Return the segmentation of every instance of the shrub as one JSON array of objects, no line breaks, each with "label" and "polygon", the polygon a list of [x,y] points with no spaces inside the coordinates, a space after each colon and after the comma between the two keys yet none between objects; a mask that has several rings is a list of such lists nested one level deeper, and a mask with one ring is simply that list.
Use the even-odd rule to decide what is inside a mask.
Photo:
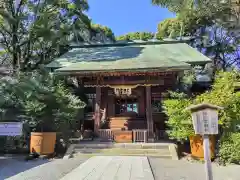
[{"label": "shrub", "polygon": [[166,121],[167,126],[168,124],[169,129],[167,132],[170,138],[178,140],[178,141],[185,140],[191,135],[194,134],[193,127],[191,121],[191,116],[190,112],[184,110],[192,103],[192,101],[182,94],[172,93],[171,91],[170,96],[172,99],[165,100],[163,104],[165,113],[168,117],[168,121]]},{"label": "shrub", "polygon": [[220,159],[223,163],[234,163],[239,164],[240,162],[240,133],[227,133],[226,135],[222,136],[220,143],[219,155]]},{"label": "shrub", "polygon": [[218,150],[220,159],[223,163],[227,162],[240,163],[240,136],[238,132],[238,125],[240,125],[240,92],[235,92],[235,86],[236,82],[240,82],[240,76],[239,72],[232,71],[230,72],[221,72],[217,74],[216,78],[211,90],[200,95],[199,95],[192,99],[179,93],[172,93],[174,96],[170,99],[164,101],[164,106],[165,112],[169,118],[167,124],[169,128],[168,133],[170,138],[180,140],[178,141],[186,140],[190,136],[194,134],[190,112],[185,111],[186,107],[190,105],[190,104],[209,103],[224,107],[224,110],[219,111],[219,124],[221,125],[223,134],[220,138],[220,145]]}]

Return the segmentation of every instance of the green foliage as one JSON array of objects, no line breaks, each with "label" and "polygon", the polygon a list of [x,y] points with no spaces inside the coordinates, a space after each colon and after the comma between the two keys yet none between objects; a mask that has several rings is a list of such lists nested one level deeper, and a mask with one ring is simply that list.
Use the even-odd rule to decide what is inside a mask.
[{"label": "green foliage", "polygon": [[120,40],[146,40],[153,39],[154,35],[154,33],[148,32],[133,32],[131,33],[130,33],[116,37],[118,38],[115,39]]},{"label": "green foliage", "polygon": [[93,24],[92,22],[91,26],[91,30],[92,29],[97,32],[103,32],[106,36],[107,37],[111,39],[111,40],[115,40],[115,37],[113,32],[109,27],[98,24]]},{"label": "green foliage", "polygon": [[214,83],[211,90],[195,97],[196,98],[190,99],[185,95],[181,93],[172,93],[172,98],[164,101],[164,106],[165,112],[169,118],[167,123],[169,128],[168,134],[169,132],[170,137],[178,140],[182,140],[186,139],[193,134],[193,129],[191,121],[191,114],[184,109],[191,104],[197,104],[205,102],[205,103],[209,103],[224,107],[224,110],[219,112],[219,123],[223,128],[225,132],[236,132],[236,125],[240,123],[240,93],[235,91],[235,82],[240,82],[240,76],[239,72],[232,71],[230,72],[219,72],[217,75]]},{"label": "green foliage", "polygon": [[200,29],[198,28],[207,27],[213,25],[217,22],[221,24],[226,24],[225,20],[227,15],[229,15],[230,11],[230,7],[226,5],[220,5],[214,2],[206,2],[200,1],[201,4],[197,7],[193,8],[192,0],[181,1],[162,1],[160,0],[158,4],[158,5],[162,5],[167,7],[171,9],[171,7],[176,5],[177,9],[173,8],[177,14],[176,18],[173,18],[167,19],[159,23],[158,28],[158,33],[163,37],[169,37],[172,32],[172,37],[181,36],[179,35],[188,36],[192,36],[196,35],[195,33]]},{"label": "green foliage", "polygon": [[169,9],[169,10],[173,12],[177,12],[177,13],[181,11],[183,9],[188,8],[192,8],[194,3],[194,0],[152,0],[152,2],[154,5],[158,5]]},{"label": "green foliage", "polygon": [[231,133],[224,135],[221,139],[220,143],[220,147],[219,154],[221,162],[226,163],[233,163],[240,164],[240,150],[239,152],[240,146],[240,134],[239,132],[237,133]]},{"label": "green foliage", "polygon": [[235,71],[230,71],[232,72],[221,72],[217,74],[211,91],[207,92],[204,93],[196,97],[194,101],[194,104],[199,104],[197,103],[205,102],[213,104],[224,107],[224,110],[219,112],[219,122],[225,130],[225,131],[229,131],[231,132],[235,130],[236,126],[236,124],[240,123],[240,117],[238,112],[236,111],[240,110],[240,106],[238,106],[240,101],[239,96],[240,98],[239,93],[235,93],[235,82],[239,82],[240,80],[239,72]]},{"label": "green foliage", "polygon": [[170,96],[171,98],[172,99],[165,100],[163,104],[165,113],[168,117],[168,121],[166,122],[169,128],[167,132],[170,138],[178,140],[178,141],[185,140],[191,135],[194,134],[193,127],[191,121],[191,117],[190,112],[184,110],[192,103],[191,99],[184,98],[185,94],[179,94],[175,93]]},{"label": "green foliage", "polygon": [[216,1],[202,1],[202,0],[195,2],[192,0],[177,1],[169,0],[152,0],[153,4],[162,6],[166,7],[172,11],[177,13],[176,18],[167,19],[163,21],[158,24],[158,36],[161,38],[174,38],[184,36],[188,36],[195,37],[195,40],[191,42],[191,46],[198,49],[202,53],[213,59],[213,76],[216,71],[221,69],[225,70],[228,68],[239,64],[240,58],[239,50],[240,48],[239,44],[240,38],[237,33],[232,33],[236,30],[235,27],[236,23],[228,21],[230,15],[237,16],[231,12],[232,7],[231,3],[220,4]]},{"label": "green foliage", "polygon": [[170,19],[166,19],[162,21],[158,24],[158,29],[157,36],[160,38],[167,38],[165,37],[174,38],[179,37],[181,34],[181,21],[180,21],[176,18],[168,18]]},{"label": "green foliage", "polygon": [[29,70],[36,69],[41,64],[49,63],[53,58],[59,55],[60,47],[68,44],[69,43],[68,39],[71,34],[77,27],[79,32],[80,31],[90,28],[90,20],[83,12],[88,10],[88,3],[84,0],[77,0],[70,2],[67,0],[40,0],[36,1],[28,0],[20,1],[18,8],[14,9],[16,3],[15,0],[9,0],[4,2],[3,0],[0,12],[0,46],[9,54],[8,63],[16,70]]},{"label": "green foliage", "polygon": [[15,114],[15,120],[17,119],[26,123],[33,127],[35,131],[61,131],[68,130],[71,125],[75,122],[77,117],[80,110],[85,107],[85,103],[83,102],[70,91],[59,78],[50,75],[46,72],[38,73],[40,72],[33,72],[29,73],[24,73],[19,76],[16,80],[2,80],[0,89],[1,93],[0,100],[1,98],[0,107],[2,117],[1,119],[2,121],[9,120],[9,114]]}]

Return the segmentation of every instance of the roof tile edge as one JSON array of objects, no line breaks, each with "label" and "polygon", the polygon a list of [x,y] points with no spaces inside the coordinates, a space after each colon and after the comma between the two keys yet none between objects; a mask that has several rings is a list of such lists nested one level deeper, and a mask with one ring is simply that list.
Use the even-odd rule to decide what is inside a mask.
[{"label": "roof tile edge", "polygon": [[120,46],[143,45],[149,45],[166,44],[171,44],[182,43],[186,43],[192,40],[194,38],[192,37],[185,39],[177,39],[161,40],[151,39],[147,41],[142,41],[144,40],[138,41],[133,40],[123,41],[117,41],[113,43],[96,43],[92,44],[88,43],[80,45],[74,45],[69,47],[74,48],[83,48],[100,47],[107,47]]}]

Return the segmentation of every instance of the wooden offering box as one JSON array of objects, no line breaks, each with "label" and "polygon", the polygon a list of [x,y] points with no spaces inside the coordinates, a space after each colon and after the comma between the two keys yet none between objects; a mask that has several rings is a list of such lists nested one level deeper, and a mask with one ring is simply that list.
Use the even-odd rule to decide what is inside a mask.
[{"label": "wooden offering box", "polygon": [[114,134],[114,138],[115,142],[120,143],[132,143],[132,131],[115,131]]}]

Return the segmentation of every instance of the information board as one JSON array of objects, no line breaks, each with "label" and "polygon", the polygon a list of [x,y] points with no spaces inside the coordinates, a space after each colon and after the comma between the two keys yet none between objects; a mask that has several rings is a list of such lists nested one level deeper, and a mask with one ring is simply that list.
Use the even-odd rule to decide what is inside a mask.
[{"label": "information board", "polygon": [[22,127],[23,127],[21,122],[0,122],[0,136],[21,136],[22,134]]}]

